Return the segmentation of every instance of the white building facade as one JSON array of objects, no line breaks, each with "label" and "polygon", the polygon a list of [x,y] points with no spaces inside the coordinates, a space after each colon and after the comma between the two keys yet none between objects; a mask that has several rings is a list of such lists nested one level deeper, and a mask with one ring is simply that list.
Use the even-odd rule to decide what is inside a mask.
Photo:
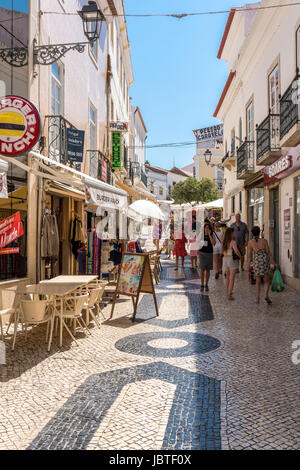
[{"label": "white building facade", "polygon": [[[244,221],[250,226],[259,225],[268,240],[276,260],[281,266],[282,272],[290,283],[299,287],[300,271],[300,226],[299,222],[300,206],[300,171],[298,161],[299,150],[297,146],[300,141],[299,126],[300,118],[297,94],[300,85],[295,79],[300,62],[300,5],[290,7],[258,9],[256,7],[267,7],[275,4],[270,0],[263,0],[259,3],[248,5],[244,9],[231,9],[217,57],[228,62],[228,78],[214,114],[224,123],[224,206],[225,218],[233,217],[236,212],[240,212]],[[278,1],[278,6],[283,5],[285,1]]]}]

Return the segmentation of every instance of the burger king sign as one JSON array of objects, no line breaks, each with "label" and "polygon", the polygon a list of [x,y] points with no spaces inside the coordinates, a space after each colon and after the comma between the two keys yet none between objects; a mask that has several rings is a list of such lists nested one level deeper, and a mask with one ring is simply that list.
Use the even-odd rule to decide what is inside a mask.
[{"label": "burger king sign", "polygon": [[15,96],[6,96],[1,98],[0,99],[0,154],[7,156],[14,156],[23,154],[27,152],[35,145],[39,138],[41,127],[40,116],[35,106],[29,101],[21,97]]}]

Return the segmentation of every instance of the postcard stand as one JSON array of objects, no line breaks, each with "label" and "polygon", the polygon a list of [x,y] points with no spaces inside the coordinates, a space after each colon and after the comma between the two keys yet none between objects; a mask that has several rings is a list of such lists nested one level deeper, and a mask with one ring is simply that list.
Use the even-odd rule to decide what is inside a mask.
[{"label": "postcard stand", "polygon": [[[152,294],[153,296],[156,312],[156,316],[159,316],[157,301],[152,276],[149,255],[147,254],[124,253],[122,257],[116,288],[114,295],[110,318],[114,317],[113,316],[116,300],[118,295],[125,295],[131,297],[132,299],[134,310],[132,320],[135,321],[136,314],[140,293],[145,293]],[[131,264],[129,270],[135,273],[134,268],[138,266],[141,267],[141,271],[133,276],[125,270],[126,263],[129,263],[129,259]],[[130,286],[133,279],[135,285]],[[137,281],[138,281],[138,285],[136,286]]]}]

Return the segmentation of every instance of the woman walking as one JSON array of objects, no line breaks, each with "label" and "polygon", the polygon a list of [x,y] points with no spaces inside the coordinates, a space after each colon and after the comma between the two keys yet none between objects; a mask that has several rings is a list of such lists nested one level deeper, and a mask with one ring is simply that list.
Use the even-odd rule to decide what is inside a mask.
[{"label": "woman walking", "polygon": [[178,234],[178,238],[175,237],[175,248],[174,252],[176,259],[176,266],[175,271],[179,270],[178,269],[178,265],[179,257],[181,257],[182,261],[182,269],[184,269],[184,259],[187,255],[186,247],[185,246],[187,242],[187,240],[183,231],[180,234]]},{"label": "woman walking", "polygon": [[253,256],[254,269],[254,273],[256,278],[256,304],[260,304],[260,295],[261,279],[264,278],[264,287],[265,301],[269,304],[273,303],[272,302],[269,296],[270,281],[271,263],[277,268],[279,267],[276,263],[273,257],[266,239],[260,237],[260,227],[256,226],[252,228],[252,232],[254,239],[249,242],[248,247],[248,270],[250,271],[252,256]]},{"label": "woman walking", "polygon": [[215,279],[218,279],[220,274],[222,274],[222,253],[223,233],[221,227],[219,223],[215,223],[215,230],[214,235],[215,233],[216,243],[213,249],[214,267],[215,271]]},{"label": "woman walking", "polygon": [[233,290],[235,279],[235,275],[239,268],[239,260],[241,256],[234,238],[234,232],[233,228],[227,228],[224,237],[222,246],[224,258],[223,259],[223,270],[226,276],[227,296],[229,300],[234,300],[233,294]]},{"label": "woman walking", "polygon": [[209,290],[208,284],[210,276],[210,271],[213,270],[213,248],[216,243],[216,239],[211,226],[209,223],[205,223],[204,228],[204,243],[203,247],[199,251],[199,261],[200,275],[201,285],[200,292],[206,291],[210,291]]}]

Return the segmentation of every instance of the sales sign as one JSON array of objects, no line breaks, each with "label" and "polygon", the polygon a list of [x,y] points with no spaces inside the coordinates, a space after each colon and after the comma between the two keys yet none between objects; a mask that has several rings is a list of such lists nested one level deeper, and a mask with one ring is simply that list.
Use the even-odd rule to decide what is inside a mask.
[{"label": "sales sign", "polygon": [[67,128],[66,138],[67,154],[67,160],[71,162],[81,163],[83,162],[84,144],[84,140],[85,132],[81,130],[71,129],[73,128]]},{"label": "sales sign", "polygon": [[122,141],[121,132],[112,132],[112,168],[115,169],[120,169],[121,167],[122,144]]},{"label": "sales sign", "polygon": [[0,154],[10,157],[23,154],[29,151],[37,142],[40,136],[41,124],[39,113],[34,105],[30,101],[18,96],[11,95],[0,98]]},{"label": "sales sign", "polygon": [[115,121],[111,121],[109,125],[109,130],[112,131],[124,132],[128,132],[128,123]]},{"label": "sales sign", "polygon": [[23,227],[20,217],[20,212],[18,212],[13,215],[7,218],[0,222],[0,249],[5,247],[18,238],[24,234]]}]

